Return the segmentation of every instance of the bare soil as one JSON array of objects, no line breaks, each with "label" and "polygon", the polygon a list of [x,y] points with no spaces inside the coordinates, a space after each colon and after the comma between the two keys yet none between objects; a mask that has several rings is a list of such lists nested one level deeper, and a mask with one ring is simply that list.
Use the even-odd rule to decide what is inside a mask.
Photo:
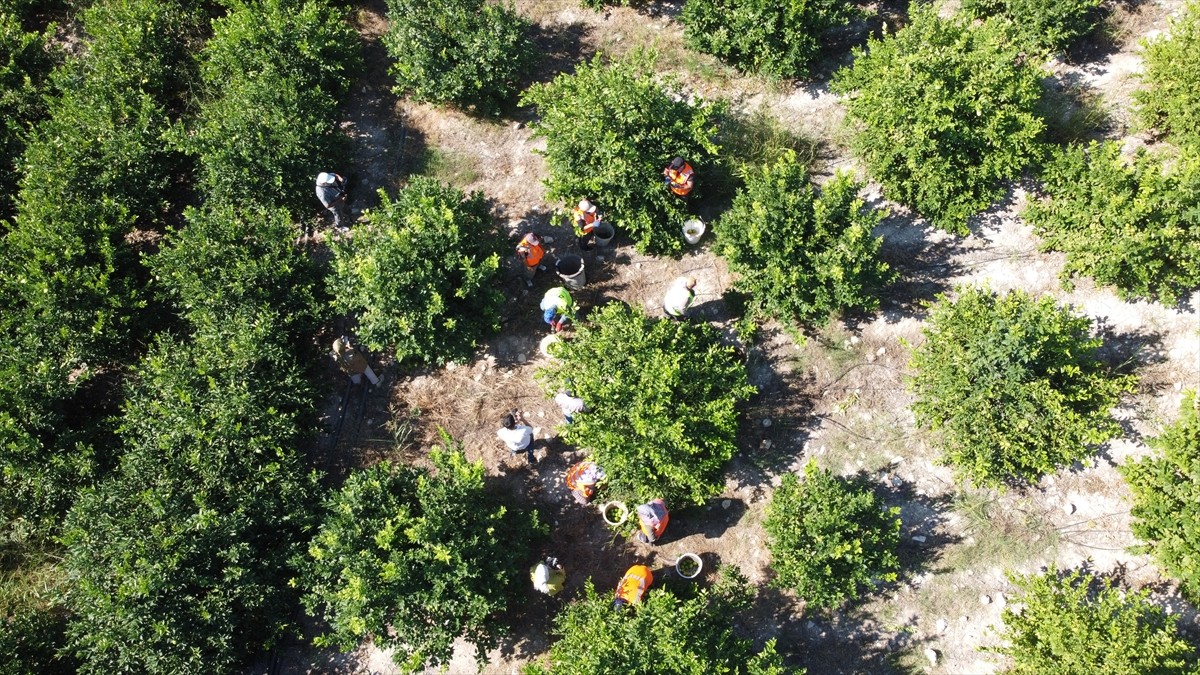
[{"label": "bare soil", "polygon": [[[673,513],[666,540],[655,548],[612,536],[594,508],[575,505],[563,485],[564,470],[583,453],[557,440],[561,416],[534,378],[543,357],[536,346],[546,332],[536,307],[542,293],[557,282],[552,272],[541,273],[530,291],[514,272],[505,282],[509,298],[503,330],[471,362],[421,372],[379,360],[384,387],[331,394],[326,446],[332,465],[342,470],[388,457],[419,463],[441,427],[462,442],[470,458],[484,461],[495,488],[532,501],[554,528],[546,553],[558,556],[569,573],[565,591],[553,600],[529,591],[526,603],[513,611],[514,633],[490,657],[482,672],[510,673],[546,652],[552,616],[589,579],[608,589],[634,561],[649,564],[664,584],[684,583],[670,569],[679,554],[694,551],[704,560],[704,579],[720,564],[736,564],[756,584],[770,579],[761,526],[764,505],[783,472],[798,470],[810,458],[841,475],[869,475],[887,501],[902,508],[904,576],[851,607],[828,616],[808,615],[801,599],[765,586],[740,628],[761,642],[774,637],[788,661],[813,673],[993,672],[1005,663],[988,651],[1013,590],[1006,572],[1033,572],[1050,563],[1072,567],[1090,559],[1093,568],[1154,591],[1154,597],[1182,618],[1183,627],[1200,635],[1200,620],[1146,556],[1130,553],[1129,493],[1115,466],[1149,452],[1144,440],[1176,418],[1183,389],[1200,387],[1200,293],[1178,307],[1125,300],[1083,278],[1067,291],[1059,280],[1062,256],[1038,252],[1038,241],[1020,214],[1033,184],[1019,184],[1005,201],[973,220],[967,238],[941,233],[868,187],[867,200],[892,212],[880,226],[886,259],[902,273],[875,314],[843,317],[805,338],[770,325],[747,357],[752,379],[761,391],[744,413],[740,455],[730,465],[724,494],[703,507]],[[1114,411],[1126,430],[1091,460],[1058,472],[1026,490],[979,490],[959,485],[913,419],[905,380],[911,345],[920,344],[927,303],[962,282],[1048,293],[1096,319],[1106,340],[1105,357],[1143,376],[1139,390]],[[578,253],[568,229],[551,224],[551,212],[566,205],[544,203],[545,166],[523,118],[486,122],[451,110],[399,100],[390,92],[380,35],[387,29],[381,2],[358,4],[354,20],[367,48],[367,67],[345,110],[345,129],[354,146],[355,209],[370,208],[375,189],[395,190],[413,172],[424,171],[491,198],[501,227],[513,235],[529,229],[545,236],[551,265],[555,257]],[[731,98],[751,108],[767,104],[786,125],[824,144],[820,174],[858,166],[845,149],[841,104],[822,82],[780,84],[744,77],[707,57],[684,52],[675,3],[594,13],[569,2],[519,0],[515,7],[537,23],[536,39],[548,55],[537,78],[545,80],[591,54],[651,46],[672,57],[659,62],[702,96]],[[657,313],[670,280],[684,273],[699,277],[697,315],[728,332],[733,321],[721,297],[732,279],[723,262],[702,245],[677,260],[642,257],[618,236],[615,248],[585,255],[588,286],[575,296],[585,310],[616,299]],[[1081,62],[1051,64],[1056,75],[1100,96],[1117,122],[1107,133],[1135,145],[1144,141],[1128,132],[1141,38],[1163,31],[1182,0],[1118,5],[1112,46]],[[283,672],[397,673],[387,654],[366,645],[354,655],[336,655],[294,645],[285,658]],[[538,463],[508,456],[495,437],[499,416],[520,409],[538,430]],[[463,644],[449,672],[474,672],[471,650]],[[820,73],[848,61],[843,49]],[[937,663],[926,660],[925,649],[936,650]]]}]

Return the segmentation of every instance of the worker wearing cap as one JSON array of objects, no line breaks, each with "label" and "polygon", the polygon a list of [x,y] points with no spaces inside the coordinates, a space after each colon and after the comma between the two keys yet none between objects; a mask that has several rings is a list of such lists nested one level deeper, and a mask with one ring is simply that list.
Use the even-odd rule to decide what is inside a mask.
[{"label": "worker wearing cap", "polygon": [[697,282],[694,276],[678,277],[664,297],[663,306],[665,314],[675,320],[682,320],[695,299],[694,289]]},{"label": "worker wearing cap", "polygon": [[580,504],[586,505],[590,503],[595,494],[599,482],[603,481],[606,477],[604,470],[595,463],[589,460],[584,460],[570,467],[566,475],[566,484],[574,499]]},{"label": "worker wearing cap", "polygon": [[653,577],[651,570],[644,565],[633,565],[625,574],[618,583],[613,604],[614,609],[630,604],[636,605],[640,604],[645,593],[652,583]]},{"label": "worker wearing cap", "polygon": [[543,319],[555,333],[560,332],[565,326],[566,322],[573,320],[575,306],[572,298],[566,288],[560,286],[551,289],[545,294],[540,304],[540,308],[543,312]]},{"label": "worker wearing cap", "polygon": [[676,156],[663,171],[664,183],[673,194],[679,197],[688,197],[694,186],[694,170],[683,158]]},{"label": "worker wearing cap", "polygon": [[357,349],[345,335],[334,340],[332,356],[339,367],[351,380],[354,385],[361,382],[363,376],[365,375],[372,385],[378,385],[380,380],[371,368],[366,358]]},{"label": "worker wearing cap", "polygon": [[316,182],[316,196],[324,207],[332,213],[335,227],[343,231],[349,229],[341,227],[341,212],[345,204],[346,192],[345,178],[335,173],[327,172],[322,172],[317,175]]},{"label": "worker wearing cap", "polygon": [[580,249],[586,252],[594,247],[595,236],[594,231],[601,221],[601,217],[597,212],[597,207],[586,198],[580,201],[572,214],[572,220]]},{"label": "worker wearing cap", "polygon": [[546,269],[541,263],[545,253],[540,240],[535,233],[529,231],[521,240],[516,247],[517,256],[521,261],[527,287],[532,287],[532,281],[537,271]]}]

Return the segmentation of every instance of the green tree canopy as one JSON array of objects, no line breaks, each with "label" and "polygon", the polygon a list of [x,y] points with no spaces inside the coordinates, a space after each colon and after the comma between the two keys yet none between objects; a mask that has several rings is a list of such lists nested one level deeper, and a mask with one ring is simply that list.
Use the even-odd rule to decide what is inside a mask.
[{"label": "green tree canopy", "polygon": [[809,180],[806,167],[797,161],[794,153],[787,150],[775,164],[745,172],[745,187],[737,193],[732,206],[716,225],[719,252],[729,261],[730,269],[737,274],[732,287],[749,295],[749,303],[754,312],[785,322],[823,324],[831,312],[852,308],[877,308],[879,300],[870,293],[894,276],[877,256],[883,240],[871,234],[885,213],[866,209],[857,194],[862,185],[843,173],[838,175],[817,194]]},{"label": "green tree canopy", "polygon": [[725,566],[718,584],[689,597],[680,596],[665,588],[651,588],[642,604],[613,611],[611,594],[597,592],[589,579],[581,597],[568,605],[556,617],[553,633],[559,638],[551,646],[547,663],[530,665],[524,671],[525,675],[593,675],[597,673],[618,673],[636,675],[802,675],[802,671],[786,670],[772,640],[756,653],[752,641],[735,635],[732,629],[737,614],[748,609],[754,593],[744,576],[733,567]]},{"label": "green tree canopy", "polygon": [[1011,480],[1032,482],[1059,467],[1087,456],[1092,448],[1119,433],[1120,427],[1109,413],[1123,392],[1132,390],[1137,377],[1114,374],[1095,357],[1102,340],[1090,337],[1091,320],[1057,304],[1051,297],[1034,298],[1018,290],[1001,295],[978,287],[959,287],[955,300],[943,295],[933,308],[923,343],[916,348],[910,365],[916,372],[911,383],[917,397],[912,407],[919,423],[932,427],[944,448],[944,459],[964,476],[979,483],[996,484]]},{"label": "green tree canopy", "polygon": [[334,244],[334,298],[337,309],[359,315],[358,333],[364,344],[378,351],[394,346],[397,359],[440,363],[469,357],[479,341],[498,330],[503,294],[497,289],[502,241],[495,233],[487,206],[480,192],[465,197],[462,192],[423,177],[415,177],[394,201],[381,193],[382,205],[370,213],[367,225],[356,230],[354,238]]},{"label": "green tree canopy", "polygon": [[1200,145],[1200,106],[1197,102],[1196,92],[1200,90],[1200,2],[1192,1],[1185,3],[1183,13],[1173,19],[1166,34],[1144,43],[1142,81],[1147,87],[1133,95],[1140,106],[1138,112],[1144,125],[1167,135],[1176,144]]},{"label": "green tree canopy", "polygon": [[557,358],[541,373],[551,389],[570,388],[587,403],[588,410],[575,416],[574,422],[563,430],[563,440],[587,449],[608,474],[607,488],[614,497],[632,502],[663,497],[672,508],[701,503],[724,489],[723,468],[736,451],[737,405],[755,393],[754,387],[748,383],[745,368],[732,347],[721,344],[719,333],[708,324],[679,322],[649,318],[640,311],[616,302],[593,311],[574,338],[556,346]]},{"label": "green tree canopy", "polygon": [[330,630],[316,641],[350,652],[368,637],[381,647],[396,647],[396,661],[407,672],[448,663],[456,638],[465,638],[474,645],[481,664],[506,628],[499,615],[523,594],[534,541],[543,531],[535,513],[512,508],[485,490],[483,463],[467,461],[456,443],[445,449],[434,448],[429,455],[438,472],[434,473],[407,466],[382,463],[354,473],[326,503],[324,519],[303,563],[304,602],[312,612],[320,611]]},{"label": "green tree canopy", "polygon": [[697,170],[696,191],[701,191],[719,148],[713,139],[721,106],[688,97],[676,83],[664,81],[651,70],[653,55],[637,52],[606,65],[601,55],[579,65],[573,74],[559,74],[552,82],[534,85],[522,95],[522,104],[537,106],[538,118],[531,126],[536,136],[545,137],[550,177],[546,180],[548,198],[573,204],[585,196],[598,204],[602,213],[630,234],[641,251],[656,253],[677,253],[682,250],[681,224],[688,218],[683,200],[672,195],[663,185],[662,171],[674,156],[681,156]]}]

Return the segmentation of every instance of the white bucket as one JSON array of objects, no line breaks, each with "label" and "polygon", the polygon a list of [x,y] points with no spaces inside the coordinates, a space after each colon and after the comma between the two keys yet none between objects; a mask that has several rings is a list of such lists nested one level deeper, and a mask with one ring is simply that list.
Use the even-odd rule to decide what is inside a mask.
[{"label": "white bucket", "polygon": [[705,224],[700,219],[692,219],[684,222],[682,231],[685,239],[689,245],[694,245],[698,243],[703,236],[706,230]]},{"label": "white bucket", "polygon": [[[629,513],[628,507],[625,503],[618,501],[612,501],[601,506],[601,511],[602,517],[608,525],[615,527],[621,525],[628,519]],[[617,515],[611,519],[609,515],[610,510],[615,511]]]},{"label": "white bucket", "polygon": [[[678,558],[675,564],[675,569],[681,578],[688,579],[693,579],[699,575],[703,568],[703,563],[701,559],[697,554],[691,553],[685,553]],[[686,560],[688,568],[694,566],[694,570],[689,570],[686,574],[683,568]]]},{"label": "white bucket", "polygon": [[550,334],[541,339],[539,343],[539,350],[542,355],[549,358],[556,358],[556,355],[552,352],[553,346],[561,341],[561,339],[558,335]]}]

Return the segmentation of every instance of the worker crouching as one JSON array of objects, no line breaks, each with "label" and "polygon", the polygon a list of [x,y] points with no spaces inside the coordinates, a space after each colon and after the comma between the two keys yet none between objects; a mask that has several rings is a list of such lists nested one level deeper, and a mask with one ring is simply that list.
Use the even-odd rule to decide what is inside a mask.
[{"label": "worker crouching", "polygon": [[634,565],[627,571],[618,583],[613,604],[613,609],[618,609],[628,604],[635,605],[641,604],[644,595],[652,583],[653,577],[651,570],[644,565]]},{"label": "worker crouching", "polygon": [[663,499],[655,499],[645,504],[639,505],[636,510],[639,522],[639,530],[638,539],[644,543],[653,544],[663,536],[669,520],[669,514]]}]

